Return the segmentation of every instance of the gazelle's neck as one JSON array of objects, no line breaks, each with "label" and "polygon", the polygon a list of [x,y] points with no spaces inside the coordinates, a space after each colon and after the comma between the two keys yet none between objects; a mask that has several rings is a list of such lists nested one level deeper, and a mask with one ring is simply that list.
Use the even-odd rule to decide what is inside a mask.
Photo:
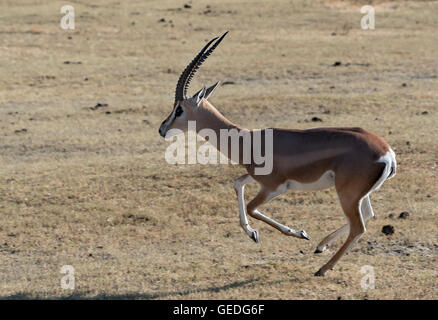
[{"label": "gazelle's neck", "polygon": [[199,115],[199,119],[196,124],[197,128],[197,132],[203,129],[211,129],[216,132],[216,133],[219,138],[220,130],[223,129],[228,130],[235,129],[240,132],[241,128],[233,123],[220,113],[214,106],[204,99],[199,107],[201,109],[198,111]]},{"label": "gazelle's neck", "polygon": [[224,116],[211,104],[207,100],[203,100],[198,108],[202,108],[198,112],[198,120],[196,123],[196,129],[197,133],[204,129],[210,129],[214,131],[216,135],[217,139],[217,143],[212,143],[216,148],[220,152],[230,159],[231,159],[231,150],[233,141],[227,133],[228,145],[228,150],[221,150],[220,146],[221,146],[220,140],[223,135],[222,130],[224,130],[228,133],[233,130],[238,132],[239,136],[238,141],[239,158],[238,162],[236,158],[232,159],[240,164],[243,164],[243,140],[241,135],[243,130],[247,131],[247,129],[242,128],[238,126],[229,120]]}]

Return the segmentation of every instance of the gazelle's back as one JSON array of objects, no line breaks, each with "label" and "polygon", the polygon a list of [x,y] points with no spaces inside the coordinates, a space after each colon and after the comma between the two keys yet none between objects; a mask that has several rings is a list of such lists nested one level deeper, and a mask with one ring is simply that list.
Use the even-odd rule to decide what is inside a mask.
[{"label": "gazelle's back", "polygon": [[321,127],[302,130],[280,129],[273,129],[273,142],[274,154],[279,157],[288,156],[292,156],[305,153],[311,157],[313,152],[318,152],[319,156],[322,152],[327,154],[327,157],[336,155],[340,153],[351,153],[361,157],[365,156],[369,159],[376,160],[387,153],[390,147],[382,138],[367,130],[355,127]]}]

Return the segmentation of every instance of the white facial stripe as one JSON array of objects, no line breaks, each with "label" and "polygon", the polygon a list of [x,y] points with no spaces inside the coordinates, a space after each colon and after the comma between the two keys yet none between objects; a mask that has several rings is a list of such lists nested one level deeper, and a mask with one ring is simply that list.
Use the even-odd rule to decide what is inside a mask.
[{"label": "white facial stripe", "polygon": [[167,121],[163,124],[163,128],[164,132],[166,132],[168,127],[172,122],[175,118],[175,114],[177,107],[178,109],[179,104],[177,104],[173,110]]}]

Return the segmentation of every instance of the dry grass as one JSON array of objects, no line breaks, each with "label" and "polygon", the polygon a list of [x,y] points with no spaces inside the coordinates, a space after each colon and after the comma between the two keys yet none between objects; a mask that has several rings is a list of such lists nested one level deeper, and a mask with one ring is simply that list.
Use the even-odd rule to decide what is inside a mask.
[{"label": "dry grass", "polygon": [[[5,1],[0,6],[0,217],[0,296],[6,298],[88,298],[233,299],[237,298],[298,299],[437,299],[438,238],[437,234],[438,82],[437,1],[376,2],[376,31],[360,30],[360,1],[191,1],[192,9],[185,9],[180,1],[92,1],[70,1],[76,9],[76,31],[64,31],[59,26],[61,2],[36,0]],[[158,126],[171,109],[178,74],[204,42],[228,29],[229,36],[198,74],[192,85],[192,91],[218,80],[235,82],[219,88],[211,100],[230,120],[250,128],[276,127],[301,128],[316,126],[308,120],[318,115],[326,126],[363,126],[386,138],[398,155],[399,172],[371,197],[377,218],[368,223],[367,232],[349,255],[322,279],[312,275],[333,253],[333,249],[321,255],[312,254],[318,241],[345,222],[334,190],[314,193],[291,192],[262,207],[266,213],[295,228],[304,228],[313,239],[309,242],[286,237],[258,221],[250,221],[261,233],[261,243],[255,245],[240,228],[233,182],[244,170],[234,166],[169,166],[163,158],[167,143],[157,133]],[[68,291],[60,289],[60,267],[69,264],[76,269],[76,290]],[[375,267],[377,288],[363,292],[360,285],[362,265]],[[380,231],[386,223],[395,226],[395,234],[388,237]],[[397,219],[399,212],[407,210],[411,215],[407,220]],[[256,186],[249,186],[247,199],[256,194]],[[97,103],[108,103],[107,107],[91,110]],[[342,66],[332,67],[334,61],[342,61]]]}]

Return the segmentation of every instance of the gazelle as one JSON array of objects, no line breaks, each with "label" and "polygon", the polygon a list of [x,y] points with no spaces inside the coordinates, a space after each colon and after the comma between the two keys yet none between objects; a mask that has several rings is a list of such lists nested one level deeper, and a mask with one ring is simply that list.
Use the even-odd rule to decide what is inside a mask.
[{"label": "gazelle", "polygon": [[[314,274],[322,277],[328,269],[332,269],[342,256],[346,253],[365,231],[365,222],[374,216],[369,197],[370,193],[380,188],[384,181],[394,176],[396,172],[395,154],[390,147],[381,137],[361,128],[337,127],[321,127],[304,130],[273,129],[273,164],[272,173],[265,175],[254,174],[256,166],[253,162],[246,164],[239,158],[239,163],[246,167],[248,173],[235,180],[235,187],[239,204],[241,228],[256,242],[260,241],[258,232],[250,227],[245,213],[270,225],[286,235],[309,240],[305,230],[296,231],[258,212],[258,207],[288,190],[318,190],[335,187],[342,208],[347,219],[347,224],[327,236],[318,244],[315,253],[321,253],[340,236],[349,233],[346,241],[330,260]],[[187,131],[189,121],[196,121],[196,131],[209,128],[215,131],[219,137],[221,129],[247,130],[236,125],[224,117],[208,100],[218,83],[208,88],[204,87],[192,97],[186,96],[190,81],[199,67],[225,37],[226,33],[219,38],[215,38],[208,42],[189,64],[180,76],[176,88],[174,106],[170,114],[162,123],[159,129],[160,136],[165,137],[169,130],[174,128]],[[244,195],[244,185],[254,181],[260,185],[260,192],[245,206]],[[229,157],[229,150],[218,150]],[[242,139],[239,139],[239,150],[243,149]]]}]

